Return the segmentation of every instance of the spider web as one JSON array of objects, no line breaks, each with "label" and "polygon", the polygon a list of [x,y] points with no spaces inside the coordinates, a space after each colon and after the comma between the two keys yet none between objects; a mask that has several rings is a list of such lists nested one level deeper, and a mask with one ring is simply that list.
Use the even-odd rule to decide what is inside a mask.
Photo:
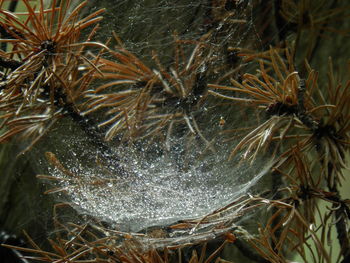
[{"label": "spider web", "polygon": [[[113,156],[118,156],[118,160],[109,159],[107,164],[96,161],[97,153],[89,149],[85,141],[75,137],[60,138],[64,145],[69,145],[70,150],[66,152],[55,151],[68,170],[77,177],[78,181],[71,180],[59,170],[54,168],[49,168],[49,174],[57,178],[61,182],[57,185],[66,191],[62,199],[68,201],[81,213],[89,215],[117,226],[119,230],[137,232],[152,226],[163,226],[182,220],[202,217],[229,204],[236,198],[250,191],[253,186],[269,171],[270,164],[263,163],[267,160],[261,157],[253,163],[244,163],[238,164],[238,160],[227,160],[229,154],[227,144],[216,144],[215,153],[211,152],[199,157],[200,152],[199,147],[189,153],[184,154],[181,149],[174,149],[170,152],[149,152],[144,144],[141,148],[133,146],[121,146],[114,149]],[[184,167],[184,156],[189,163]],[[120,167],[128,173],[120,173]]]},{"label": "spider web", "polygon": [[[55,134],[51,135],[48,150],[55,153],[57,157],[79,180],[72,180],[57,169],[50,167],[48,173],[61,181],[57,186],[65,189],[66,194],[60,198],[69,201],[79,212],[98,218],[127,231],[139,231],[155,225],[162,226],[181,220],[202,217],[232,202],[235,198],[248,192],[269,171],[270,163],[266,158],[259,157],[254,163],[239,163],[239,159],[227,160],[236,140],[225,141],[222,134],[224,130],[253,124],[257,121],[231,113],[239,111],[238,107],[227,106],[224,102],[208,100],[191,114],[190,122],[197,122],[200,136],[188,130],[188,122],[167,138],[167,145],[160,141],[149,139],[142,140],[136,144],[110,145],[112,153],[107,159],[107,163],[99,160],[97,149],[86,141],[85,136],[72,124],[63,124],[66,135],[59,134],[59,143]],[[231,46],[249,48],[252,42],[256,45],[262,44],[256,34],[249,1],[231,1],[242,5],[228,16],[224,1],[163,1],[93,1],[90,8],[94,11],[96,4],[106,7],[107,11],[98,38],[107,39],[113,30],[123,39],[125,47],[152,65],[152,51],[156,51],[165,66],[171,66],[173,55],[174,31],[184,40],[196,40],[202,35],[212,31],[215,36],[210,44],[216,47],[225,47],[214,54],[219,58],[206,67],[217,68],[218,73],[207,77],[214,80],[223,72],[229,71],[238,65],[231,65],[222,70],[220,65],[231,61],[225,50]],[[222,23],[220,19],[231,19],[232,23],[227,26]],[[222,128],[221,119],[225,122]],[[121,174],[120,169],[127,172]]]}]

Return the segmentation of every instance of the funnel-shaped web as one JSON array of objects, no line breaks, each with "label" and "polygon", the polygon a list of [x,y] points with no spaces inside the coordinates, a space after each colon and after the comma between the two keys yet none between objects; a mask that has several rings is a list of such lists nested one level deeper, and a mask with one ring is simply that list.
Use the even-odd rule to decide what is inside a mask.
[{"label": "funnel-shaped web", "polygon": [[[233,144],[217,140],[222,129],[218,127],[218,121],[223,114],[231,118],[228,110],[220,111],[216,109],[211,116],[203,106],[197,116],[201,117],[199,130],[203,133],[205,139],[196,131],[174,133],[174,138],[168,138],[166,143],[155,140],[146,140],[136,146],[122,145],[112,149],[113,154],[104,161],[93,159],[97,154],[94,148],[71,137],[61,142],[68,151],[63,153],[57,153],[57,157],[72,174],[66,175],[56,168],[50,170],[51,176],[61,179],[59,187],[64,188],[70,202],[80,211],[117,225],[121,229],[129,231],[138,231],[155,225],[162,226],[186,219],[202,217],[230,203],[236,198],[246,193],[270,169],[265,160],[257,160],[253,163],[240,164],[238,160],[228,160]],[[216,11],[227,13],[225,8],[208,5],[206,1],[139,1],[135,4],[131,1],[122,1],[109,6],[114,17],[106,20],[109,25],[114,18],[118,27],[118,32],[130,47],[149,48],[157,54],[164,52],[166,59],[174,52],[163,43],[173,43],[172,33],[166,38],[158,32],[184,32],[183,39],[197,39],[204,33],[200,29],[206,28],[209,8],[213,8],[212,19],[213,25],[222,18]],[[228,30],[223,40],[215,39],[211,41],[223,41],[222,46],[225,46],[224,42],[239,44],[244,40],[252,26],[249,10],[242,12],[246,4],[240,4],[236,7],[239,12],[231,12],[230,16],[238,19],[226,29],[221,29],[221,22],[216,30]],[[120,6],[132,11],[132,16],[125,17]],[[222,60],[220,59],[211,67],[222,66]],[[141,52],[143,58],[148,52]],[[163,23],[159,25],[159,15]],[[136,35],[135,29],[129,29],[139,27]],[[155,22],[159,26],[154,30]],[[169,16],[170,11],[175,13]],[[130,3],[131,8],[125,4]],[[181,21],[180,25],[175,21]],[[153,23],[148,21],[154,19]]]}]

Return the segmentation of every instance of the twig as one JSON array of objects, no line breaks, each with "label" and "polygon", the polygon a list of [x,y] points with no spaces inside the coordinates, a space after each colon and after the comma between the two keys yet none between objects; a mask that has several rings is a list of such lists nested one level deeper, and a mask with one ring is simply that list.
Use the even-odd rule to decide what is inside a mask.
[{"label": "twig", "polygon": [[8,69],[14,70],[21,66],[22,64],[23,63],[12,59],[8,59],[6,58],[0,57],[0,66],[6,68],[10,68]]},{"label": "twig", "polygon": [[66,95],[62,93],[59,89],[55,89],[55,105],[62,108],[71,119],[80,126],[80,127],[85,133],[89,139],[90,142],[97,146],[97,147],[101,152],[103,157],[106,157],[107,162],[111,160],[113,161],[114,170],[117,169],[124,175],[131,174],[127,171],[120,164],[121,160],[119,156],[117,156],[107,144],[104,140],[102,135],[96,122],[86,116],[83,116],[78,110],[72,102],[68,102]]},{"label": "twig", "polygon": [[313,131],[316,131],[319,127],[319,123],[314,120],[311,115],[307,114],[305,108],[304,104],[305,88],[305,81],[304,79],[300,79],[299,86],[298,97],[298,101],[297,116],[302,123]]}]

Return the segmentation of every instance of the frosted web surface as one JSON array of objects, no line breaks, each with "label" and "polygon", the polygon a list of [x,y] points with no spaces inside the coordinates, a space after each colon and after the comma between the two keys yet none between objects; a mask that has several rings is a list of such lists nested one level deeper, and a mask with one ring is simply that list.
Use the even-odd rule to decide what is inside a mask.
[{"label": "frosted web surface", "polygon": [[[222,153],[209,156],[191,165],[184,171],[179,169],[173,156],[162,155],[151,160],[130,147],[123,147],[123,149],[117,149],[119,157],[127,158],[123,165],[127,167],[129,174],[120,176],[112,161],[108,167],[89,167],[83,164],[82,160],[74,159],[76,155],[74,151],[67,155],[67,168],[79,178],[78,182],[72,181],[64,182],[60,185],[67,190],[70,202],[80,211],[113,224],[117,224],[119,228],[125,231],[139,231],[145,228],[156,225],[167,225],[180,220],[202,217],[230,203],[237,197],[247,192],[269,169],[268,165],[262,169],[263,164],[259,160],[253,165],[235,165],[235,162],[227,162],[227,154]],[[52,169],[50,173],[58,178],[69,178],[56,169]]]}]

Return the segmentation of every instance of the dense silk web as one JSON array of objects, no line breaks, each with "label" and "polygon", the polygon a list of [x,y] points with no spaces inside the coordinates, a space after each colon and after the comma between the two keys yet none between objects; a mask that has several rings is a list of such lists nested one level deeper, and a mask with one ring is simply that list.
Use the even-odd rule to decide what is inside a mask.
[{"label": "dense silk web", "polygon": [[[117,225],[124,230],[138,231],[154,225],[166,225],[181,220],[202,217],[228,204],[238,197],[248,192],[269,169],[268,160],[259,159],[252,163],[240,163],[238,159],[228,160],[234,141],[224,141],[224,130],[242,126],[241,121],[233,120],[227,108],[213,104],[209,101],[187,114],[182,124],[170,131],[169,126],[163,133],[167,140],[162,141],[152,138],[143,139],[134,144],[122,144],[118,146],[112,142],[110,155],[104,153],[102,163],[95,159],[98,154],[96,148],[89,145],[79,136],[62,139],[65,151],[56,150],[57,157],[79,180],[73,180],[59,169],[51,168],[49,174],[61,180],[58,186],[64,189],[68,196],[67,200],[79,211]],[[120,1],[115,5],[107,4],[106,16],[103,34],[110,35],[112,24],[113,29],[123,41],[125,46],[151,67],[155,65],[154,54],[158,56],[165,67],[172,68],[174,61],[174,36],[187,43],[183,45],[185,54],[191,51],[202,35],[208,34],[219,35],[205,40],[218,60],[211,60],[201,68],[201,72],[214,72],[212,76],[206,76],[208,80],[217,78],[221,66],[228,58],[218,57],[230,47],[247,48],[244,41],[256,38],[254,23],[248,1],[240,3],[245,8],[230,11],[207,1],[155,1],[151,3],[141,1],[131,4],[127,1]],[[226,17],[232,21],[226,29],[221,21]],[[131,16],[126,16],[120,10],[132,8]],[[233,69],[242,65],[232,65]],[[261,44],[258,38],[255,43]],[[221,51],[218,47],[224,47]]]},{"label": "dense silk web", "polygon": [[[221,148],[214,154],[203,157],[200,161],[196,161],[195,153],[187,158],[194,162],[185,169],[180,169],[176,161],[176,154],[162,154],[156,157],[152,157],[133,147],[120,147],[114,150],[123,161],[122,165],[129,173],[121,175],[118,169],[112,167],[120,167],[121,162],[110,160],[108,166],[91,166],[86,164],[87,159],[81,160],[74,151],[83,150],[77,148],[84,147],[86,155],[95,156],[95,151],[86,150],[85,145],[81,143],[77,144],[72,141],[64,141],[75,149],[64,155],[68,160],[65,166],[80,179],[76,182],[56,169],[51,169],[50,174],[60,179],[60,187],[66,190],[69,202],[81,213],[91,215],[118,227],[125,231],[139,231],[151,226],[163,226],[182,220],[202,217],[230,203],[236,198],[250,191],[252,186],[256,184],[262,176],[266,175],[270,166],[261,159],[249,164],[238,164],[237,160],[227,161],[227,152]],[[94,162],[93,157],[89,162]]]}]

